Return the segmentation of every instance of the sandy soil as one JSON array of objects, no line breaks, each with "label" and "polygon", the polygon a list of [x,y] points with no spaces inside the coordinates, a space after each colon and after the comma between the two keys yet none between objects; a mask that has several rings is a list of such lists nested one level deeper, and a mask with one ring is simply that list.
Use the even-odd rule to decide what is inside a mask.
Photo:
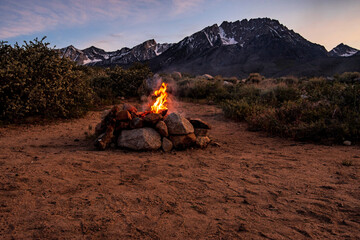
[{"label": "sandy soil", "polygon": [[[100,152],[93,149],[92,142],[85,136],[90,124],[93,128],[100,120],[101,112],[90,112],[86,118],[42,126],[20,126],[0,129],[0,238],[7,239],[294,239],[360,239],[360,183],[359,178],[360,146],[325,146],[268,137],[263,133],[247,132],[245,124],[226,120],[215,106],[181,103],[179,109],[183,114],[204,119],[212,124],[211,136],[221,147],[211,146],[204,150],[192,149],[168,153],[158,152],[135,152],[117,149]],[[349,161],[351,166],[343,166],[344,161]]]}]

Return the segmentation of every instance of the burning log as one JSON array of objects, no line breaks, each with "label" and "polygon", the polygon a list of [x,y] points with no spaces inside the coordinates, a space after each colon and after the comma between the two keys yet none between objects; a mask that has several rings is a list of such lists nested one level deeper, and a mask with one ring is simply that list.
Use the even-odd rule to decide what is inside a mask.
[{"label": "burning log", "polygon": [[121,121],[127,121],[132,119],[132,117],[130,113],[128,112],[130,111],[124,110],[117,112],[115,118],[116,120]]},{"label": "burning log", "polygon": [[160,111],[160,114],[164,117],[165,117],[168,111],[168,109]]},{"label": "burning log", "polygon": [[132,119],[130,123],[130,128],[134,129],[141,128],[144,126],[144,120],[138,117],[136,117]]},{"label": "burning log", "polygon": [[155,113],[149,113],[151,114],[147,114],[144,118],[145,125],[146,124],[150,126],[155,126],[159,121],[163,119],[163,116],[161,114]]},{"label": "burning log", "polygon": [[123,106],[123,110],[125,110],[131,113],[137,113],[137,111],[136,107],[135,107],[132,105],[128,103],[125,103]]},{"label": "burning log", "polygon": [[114,135],[113,136],[114,131],[114,127],[110,125],[107,129],[105,133],[101,134],[95,142],[95,146],[100,150],[105,150],[110,143],[112,142]]}]

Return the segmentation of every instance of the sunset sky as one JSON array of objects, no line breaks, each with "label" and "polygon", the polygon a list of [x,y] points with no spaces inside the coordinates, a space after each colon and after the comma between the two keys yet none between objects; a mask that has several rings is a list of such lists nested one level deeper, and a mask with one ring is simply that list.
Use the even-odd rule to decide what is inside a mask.
[{"label": "sunset sky", "polygon": [[223,21],[233,21],[252,18],[265,17],[276,19],[289,28],[297,32],[310,41],[323,45],[329,50],[342,42],[360,50],[360,0],[252,0],[248,1],[238,0],[65,0],[61,1],[49,0],[0,0],[0,40],[5,40],[12,44],[16,42],[21,43],[25,40],[31,40],[37,37],[47,36],[47,41],[60,48],[71,44],[78,48],[82,49],[92,45],[107,50],[115,50],[125,47],[132,47],[146,40],[154,38],[158,43],[171,42],[176,42],[193,33],[215,23],[219,24]]}]

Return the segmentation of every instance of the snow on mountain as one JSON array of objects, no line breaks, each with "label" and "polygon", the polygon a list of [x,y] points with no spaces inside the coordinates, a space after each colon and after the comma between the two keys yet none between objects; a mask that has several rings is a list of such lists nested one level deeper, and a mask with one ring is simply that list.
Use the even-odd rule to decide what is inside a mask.
[{"label": "snow on mountain", "polygon": [[232,74],[236,75],[240,73],[255,72],[263,72],[271,74],[286,69],[287,66],[308,62],[313,59],[321,58],[327,56],[327,51],[323,46],[310,42],[298,34],[279,23],[279,21],[267,18],[254,19],[231,22],[224,21],[220,26],[216,24],[205,28],[191,35],[186,37],[178,43],[174,45],[162,54],[154,58],[149,60],[149,64],[153,71],[179,71],[197,74],[209,73],[215,75],[219,74],[228,76]]},{"label": "snow on mountain", "polygon": [[80,64],[103,66],[110,66],[115,65],[128,66],[136,62],[147,62],[153,71],[180,71],[199,74],[208,73],[215,75],[220,74],[226,76],[245,74],[256,72],[271,75],[283,73],[294,73],[315,74],[322,69],[334,69],[326,66],[334,66],[339,63],[339,71],[350,68],[349,66],[359,66],[354,58],[345,58],[352,61],[343,64],[335,58],[343,58],[353,56],[360,56],[360,51],[345,45],[341,44],[328,53],[323,46],[307,40],[297,33],[283,25],[278,21],[267,17],[233,22],[223,21],[221,25],[213,24],[183,39],[175,44],[159,44],[153,38],[132,48],[124,48],[110,53],[93,46],[82,50],[77,49],[72,46],[61,49],[62,56],[68,57]]},{"label": "snow on mountain", "polygon": [[356,54],[360,51],[356,49],[342,43],[340,44],[334,48],[329,52],[329,56],[334,57],[348,57],[352,56]]},{"label": "snow on mountain", "polygon": [[221,40],[224,45],[231,45],[239,43],[233,38],[228,38],[223,28],[220,25],[219,29],[219,33]]},{"label": "snow on mountain", "polygon": [[134,62],[145,61],[160,55],[174,44],[167,44],[169,43],[162,44],[158,43],[153,39],[151,39],[130,49],[126,47],[116,51],[110,52],[106,52],[105,50],[92,46],[88,48],[81,50],[77,49],[71,45],[67,47],[60,49],[62,57],[67,57],[76,62],[82,65],[99,65],[124,64],[124,65],[133,63]]}]

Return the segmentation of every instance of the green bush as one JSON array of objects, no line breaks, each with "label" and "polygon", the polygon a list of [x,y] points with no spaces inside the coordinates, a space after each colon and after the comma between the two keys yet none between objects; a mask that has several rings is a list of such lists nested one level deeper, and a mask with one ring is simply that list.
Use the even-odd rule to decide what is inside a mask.
[{"label": "green bush", "polygon": [[178,84],[177,95],[182,98],[205,99],[221,99],[226,96],[228,92],[224,86],[223,87],[223,82],[217,80],[213,81],[202,79],[198,79],[194,78],[196,79],[185,79],[181,81],[178,82]]},{"label": "green bush", "polygon": [[[345,140],[360,141],[360,82],[354,81],[359,73],[345,73],[340,75],[343,81],[330,81],[323,78],[297,79],[293,77],[275,80],[271,79],[265,79],[253,73],[249,78],[261,78],[263,81],[249,81],[226,86],[221,84],[221,78],[217,77],[219,85],[215,85],[213,81],[203,81],[195,79],[186,79],[177,83],[181,94],[191,98],[206,98],[219,103],[226,117],[248,122],[249,130],[258,131],[265,131],[271,134],[301,140],[307,140],[321,142],[341,142]],[[352,79],[347,81],[343,79]]]},{"label": "green bush", "polygon": [[49,43],[45,43],[44,38],[40,40],[36,39],[19,47],[18,43],[13,46],[9,45],[5,42],[0,42],[0,113],[1,121],[8,122],[21,121],[25,118],[32,116],[38,116],[50,118],[63,117],[61,118],[77,117],[85,113],[92,104],[92,91],[88,84],[87,78],[82,70],[77,67],[75,63],[65,58],[60,58],[58,52],[48,47]]},{"label": "green bush", "polygon": [[341,82],[351,82],[357,79],[358,81],[360,78],[360,73],[358,72],[345,72],[339,75],[336,75],[335,78],[336,79]]},{"label": "green bush", "polygon": [[251,106],[244,100],[236,101],[238,100],[226,100],[220,104],[226,117],[228,117],[237,120],[245,120],[246,117],[250,115],[251,111]]},{"label": "green bush", "polygon": [[250,73],[248,79],[247,77],[247,82],[254,83],[260,83],[263,79],[264,81],[264,77],[261,74],[257,73]]},{"label": "green bush", "polygon": [[114,91],[114,86],[115,84],[113,80],[108,76],[100,76],[98,77],[93,77],[91,80],[91,86],[93,89],[95,93],[95,101],[101,105],[104,104],[113,104],[115,103],[116,95]]},{"label": "green bush", "polygon": [[91,85],[100,101],[104,101],[107,102],[112,101],[118,97],[133,97],[138,96],[138,90],[144,80],[152,76],[152,74],[148,66],[143,65],[139,64],[136,64],[129,68],[130,69],[125,69],[118,66],[105,70],[106,74],[101,76],[95,76],[91,81]]}]

